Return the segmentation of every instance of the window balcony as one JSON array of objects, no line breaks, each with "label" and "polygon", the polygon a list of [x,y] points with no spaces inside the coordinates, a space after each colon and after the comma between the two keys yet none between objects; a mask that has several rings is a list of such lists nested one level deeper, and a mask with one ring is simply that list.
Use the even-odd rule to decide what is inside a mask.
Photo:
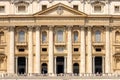
[{"label": "window balcony", "polygon": [[74,41],[73,40],[72,45],[80,45],[80,41]]},{"label": "window balcony", "polygon": [[103,42],[93,42],[93,46],[104,46],[106,44]]},{"label": "window balcony", "polygon": [[115,41],[113,45],[116,46],[120,46],[120,42],[118,40],[116,43]]},{"label": "window balcony", "polygon": [[6,42],[0,42],[0,46],[6,46]]},{"label": "window balcony", "polygon": [[64,41],[58,42],[59,41],[55,42],[55,46],[65,46],[66,44]]},{"label": "window balcony", "polygon": [[28,45],[27,42],[18,42],[15,44],[19,47],[20,46],[27,46]]}]

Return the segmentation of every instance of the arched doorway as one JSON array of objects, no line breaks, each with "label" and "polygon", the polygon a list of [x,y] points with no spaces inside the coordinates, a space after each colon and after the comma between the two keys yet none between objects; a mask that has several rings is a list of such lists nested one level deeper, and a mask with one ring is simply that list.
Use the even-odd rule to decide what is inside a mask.
[{"label": "arched doorway", "polygon": [[79,64],[78,63],[74,63],[73,66],[73,73],[75,73],[79,74]]},{"label": "arched doorway", "polygon": [[56,71],[57,74],[64,73],[64,57],[57,57],[56,60],[56,70],[57,72]]},{"label": "arched doorway", "polygon": [[102,73],[102,57],[101,56],[97,56],[96,58],[95,56],[95,73]]},{"label": "arched doorway", "polygon": [[42,68],[41,72],[42,74],[46,74],[48,72],[47,68],[47,64],[45,63],[42,64]]},{"label": "arched doorway", "polygon": [[22,74],[26,73],[26,58],[24,57],[18,57],[17,64],[18,67],[17,68],[18,72],[17,70],[18,74]]}]

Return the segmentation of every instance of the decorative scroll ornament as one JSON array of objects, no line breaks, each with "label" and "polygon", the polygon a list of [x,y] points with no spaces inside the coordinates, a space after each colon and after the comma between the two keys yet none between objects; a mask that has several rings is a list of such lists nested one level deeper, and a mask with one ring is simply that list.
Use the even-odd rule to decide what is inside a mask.
[{"label": "decorative scroll ornament", "polygon": [[57,9],[57,13],[60,15],[63,13],[63,9],[60,5]]}]

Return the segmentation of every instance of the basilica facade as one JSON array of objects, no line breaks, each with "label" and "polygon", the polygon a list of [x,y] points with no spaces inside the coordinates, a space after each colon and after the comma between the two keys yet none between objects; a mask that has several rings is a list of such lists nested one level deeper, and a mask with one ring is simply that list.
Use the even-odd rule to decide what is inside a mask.
[{"label": "basilica facade", "polygon": [[120,74],[120,0],[0,0],[0,73],[24,74],[38,73],[39,74],[58,74],[62,73],[64,74],[68,73],[73,74],[89,74],[102,73],[113,74],[115,73]]}]

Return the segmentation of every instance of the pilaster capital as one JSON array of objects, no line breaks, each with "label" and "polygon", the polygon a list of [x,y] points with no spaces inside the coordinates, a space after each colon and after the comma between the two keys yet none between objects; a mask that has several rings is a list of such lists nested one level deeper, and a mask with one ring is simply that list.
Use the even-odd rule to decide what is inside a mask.
[{"label": "pilaster capital", "polygon": [[53,30],[54,26],[55,25],[49,25],[48,28],[49,26],[49,30]]},{"label": "pilaster capital", "polygon": [[108,31],[110,30],[110,26],[105,26],[107,32]]},{"label": "pilaster capital", "polygon": [[91,30],[93,26],[87,26],[89,32],[90,30],[91,32]]},{"label": "pilaster capital", "polygon": [[73,26],[74,25],[67,25],[68,30],[71,30]]},{"label": "pilaster capital", "polygon": [[10,26],[9,29],[10,31],[14,31],[15,27],[16,26]]},{"label": "pilaster capital", "polygon": [[28,26],[28,30],[31,31],[33,30],[33,26]]}]

